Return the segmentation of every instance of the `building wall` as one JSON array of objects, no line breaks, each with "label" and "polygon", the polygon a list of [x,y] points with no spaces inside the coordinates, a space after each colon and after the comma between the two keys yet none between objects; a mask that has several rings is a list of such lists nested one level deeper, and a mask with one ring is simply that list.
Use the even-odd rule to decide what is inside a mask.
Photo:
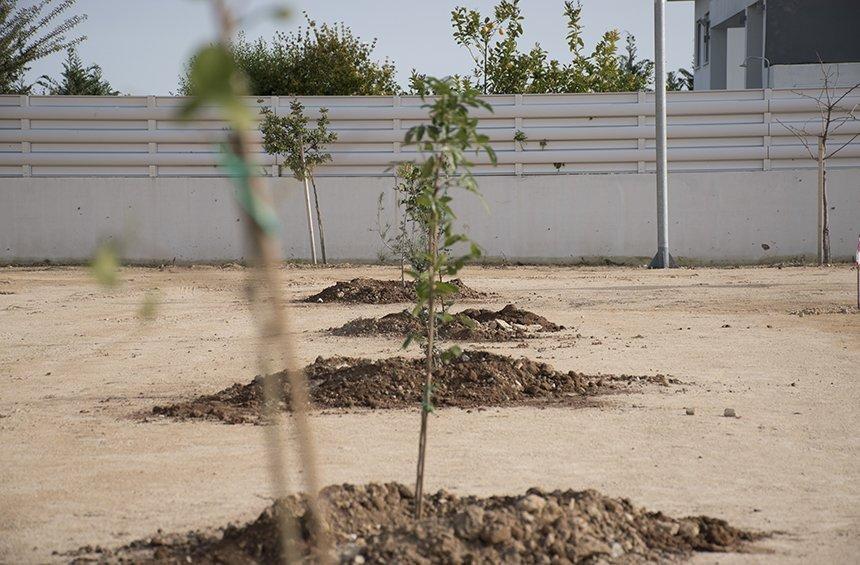
[{"label": "building wall", "polygon": [[[245,221],[234,202],[231,181],[221,178],[22,178],[4,180],[0,196],[0,262],[87,262],[101,241],[114,240],[127,260],[140,263],[242,261],[246,256],[243,238]],[[485,203],[467,193],[455,193],[454,208],[474,239],[485,249],[487,260],[568,263],[610,260],[644,262],[656,249],[656,211],[655,180],[652,174],[481,177],[480,184]],[[669,176],[670,247],[673,254],[686,261],[701,263],[753,263],[815,257],[816,209],[816,171],[674,173]],[[387,255],[379,234],[381,225],[394,224],[392,179],[383,177],[318,179],[329,257],[338,261],[378,261]],[[834,258],[848,260],[854,253],[860,218],[860,168],[830,171],[829,177]],[[302,186],[294,179],[272,179],[283,228],[281,237],[285,258],[299,260],[310,257]],[[382,193],[383,209],[377,205]]]},{"label": "building wall", "polygon": [[[694,66],[694,90],[708,90],[711,88],[710,73],[710,62]],[[698,42],[699,38],[696,35],[696,30],[697,22],[705,16],[710,11],[710,0],[695,0],[694,17],[693,25],[694,27],[694,41]],[[694,49],[698,48],[694,44]]]},{"label": "building wall", "polygon": [[741,67],[746,57],[746,34],[744,28],[728,28],[727,33],[726,78],[726,89],[731,90],[738,90],[746,88],[746,77],[745,68]]},{"label": "building wall", "polygon": [[[746,88],[757,88],[767,84],[772,88],[815,88],[822,84],[819,58],[826,63],[840,63],[838,85],[853,86],[860,81],[860,0],[770,0],[766,1],[766,12],[755,8],[756,0],[696,0],[695,20],[709,14],[711,26],[711,61],[696,68],[694,73],[696,90]],[[765,69],[762,61],[757,58],[763,55],[770,61],[771,69]],[[745,69],[737,68],[746,57],[751,57]],[[747,13],[746,23],[737,20],[740,13]],[[759,21],[763,15],[764,27]]]},{"label": "building wall", "polygon": [[860,2],[852,0],[768,0],[766,24],[766,54],[772,65],[797,65],[818,63],[819,58],[826,63],[860,62]]},{"label": "building wall", "polygon": [[782,89],[820,89],[823,84],[823,72],[829,73],[832,86],[847,88],[860,84],[860,62],[854,63],[825,63],[823,67],[820,63],[807,64],[775,65],[769,69],[772,87]]},{"label": "building wall", "polygon": [[733,17],[738,13],[743,11],[749,6],[756,3],[759,0],[709,0],[709,7],[711,22],[712,26],[717,26],[723,23],[724,21]]}]

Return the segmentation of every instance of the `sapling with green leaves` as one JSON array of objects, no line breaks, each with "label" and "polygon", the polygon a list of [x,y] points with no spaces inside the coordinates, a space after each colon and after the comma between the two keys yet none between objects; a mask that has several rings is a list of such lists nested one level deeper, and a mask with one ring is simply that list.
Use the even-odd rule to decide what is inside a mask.
[{"label": "sapling with green leaves", "polygon": [[[319,108],[320,115],[314,128],[308,127],[309,119],[304,113],[304,106],[294,98],[290,105],[291,112],[285,116],[277,115],[271,108],[265,107],[261,109],[262,119],[260,126],[263,137],[263,148],[270,154],[281,155],[296,179],[305,182],[306,200],[309,201],[308,180],[312,186],[323,265],[327,263],[323,226],[317,190],[313,173],[316,167],[331,160],[331,155],[325,150],[327,145],[337,140],[337,134],[328,130],[330,123],[327,108]],[[315,247],[312,227],[310,224],[312,255],[315,263]]]},{"label": "sapling with green leaves", "polygon": [[[432,101],[423,106],[429,110],[429,123],[413,126],[405,135],[405,144],[415,144],[423,159],[418,166],[416,185],[418,192],[415,203],[426,215],[426,239],[425,268],[421,270],[410,269],[409,274],[415,279],[416,301],[412,314],[426,321],[424,340],[425,361],[425,379],[423,388],[416,483],[416,517],[421,518],[427,434],[428,415],[433,410],[432,397],[434,365],[438,362],[445,363],[462,353],[456,346],[438,353],[435,342],[436,322],[446,323],[453,317],[444,310],[437,310],[437,305],[457,292],[456,286],[441,278],[455,276],[467,261],[480,256],[480,248],[464,234],[456,232],[454,226],[455,215],[451,207],[451,189],[460,188],[473,193],[478,193],[477,183],[471,171],[472,163],[467,154],[485,152],[494,165],[497,159],[487,136],[477,132],[478,119],[469,113],[474,109],[492,110],[490,105],[479,98],[474,90],[459,90],[453,80],[428,77],[426,83],[436,95]],[[467,246],[467,252],[456,257],[448,250],[458,244]]]},{"label": "sapling with green leaves", "polygon": [[428,215],[425,209],[417,201],[421,193],[420,184],[420,168],[413,162],[403,162],[396,167],[394,190],[397,215],[396,234],[389,236],[392,226],[387,223],[383,224],[384,204],[384,193],[380,193],[378,205],[378,220],[379,234],[385,247],[400,259],[401,283],[405,286],[405,276],[407,263],[415,272],[425,270],[425,256]]}]

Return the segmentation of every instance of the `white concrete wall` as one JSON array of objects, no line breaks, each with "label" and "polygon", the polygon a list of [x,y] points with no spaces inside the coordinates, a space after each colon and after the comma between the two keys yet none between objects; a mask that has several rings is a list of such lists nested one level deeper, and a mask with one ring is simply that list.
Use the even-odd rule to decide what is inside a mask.
[{"label": "white concrete wall", "polygon": [[[193,178],[22,178],[2,180],[0,191],[0,263],[23,263],[40,261],[79,262],[88,260],[101,240],[112,237],[121,243],[126,260],[145,263],[238,261],[245,258],[243,220],[234,202],[230,180]],[[537,262],[574,262],[605,259],[642,261],[654,253],[656,244],[654,176],[647,174],[619,175],[486,176],[479,180],[489,211],[472,195],[457,195],[454,209],[489,258]],[[815,255],[816,207],[815,170],[795,171],[679,173],[670,174],[670,242],[672,253],[684,260],[708,263],[764,262]],[[329,255],[334,260],[377,261],[383,251],[377,228],[377,197],[385,193],[387,214],[392,212],[392,178],[332,178],[319,179]],[[860,168],[829,172],[833,252],[838,260],[853,257],[860,228]],[[288,178],[274,181],[284,225],[282,241],[287,259],[304,259],[309,256],[302,193],[298,183]]]},{"label": "white concrete wall", "polygon": [[738,90],[746,88],[746,69],[742,66],[746,57],[746,28],[728,28],[727,33],[726,76],[726,90]]},{"label": "white concrete wall", "polygon": [[[773,88],[784,89],[804,88],[811,89],[822,88],[824,81],[821,65],[817,64],[789,65],[775,65],[770,68],[770,82]],[[834,63],[825,65],[826,70],[830,75],[831,85],[847,88],[860,84],[860,63]]]}]

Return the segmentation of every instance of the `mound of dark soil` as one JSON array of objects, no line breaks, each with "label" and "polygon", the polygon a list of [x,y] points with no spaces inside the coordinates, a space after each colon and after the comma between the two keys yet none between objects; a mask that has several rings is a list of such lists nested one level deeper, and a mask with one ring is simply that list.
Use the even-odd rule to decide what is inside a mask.
[{"label": "mound of dark soil", "polygon": [[[414,497],[411,489],[398,483],[330,486],[321,492],[332,542],[333,563],[633,563],[668,561],[686,557],[697,551],[720,552],[755,551],[749,543],[765,536],[760,533],[740,530],[719,519],[701,516],[678,519],[633,506],[628,500],[610,498],[595,491],[547,491],[531,489],[521,496],[462,497],[443,491],[424,497],[425,516],[420,522],[413,519]],[[101,560],[109,562],[198,563],[277,563],[282,553],[276,524],[283,511],[298,519],[302,535],[293,548],[308,555],[310,515],[303,495],[289,497],[270,506],[254,521],[241,526],[229,525],[218,535],[201,532],[167,535],[161,533],[114,551],[88,548],[76,552],[83,563],[83,555],[96,553]]]},{"label": "mound of dark soil", "polygon": [[[535,337],[537,333],[561,331],[564,327],[553,323],[541,316],[510,304],[498,311],[483,309],[468,309],[455,315],[452,321],[438,328],[439,334],[443,339],[467,341],[502,341]],[[340,336],[374,336],[383,335],[404,337],[408,335],[422,332],[422,324],[409,311],[405,311],[389,314],[381,318],[358,318],[338,328],[332,328],[332,334]],[[469,322],[463,320],[464,316]]]},{"label": "mound of dark soil", "polygon": [[[322,303],[340,302],[351,303],[384,304],[410,302],[415,301],[414,281],[408,281],[404,283],[394,280],[380,280],[364,278],[356,278],[346,282],[341,281],[332,286],[326,288],[319,293],[306,298],[303,302]],[[474,290],[468,287],[459,279],[447,281],[457,287],[458,291],[452,298],[456,300],[484,298],[486,294]]]},{"label": "mound of dark soil", "polygon": [[[435,406],[465,408],[555,403],[581,404],[586,397],[623,391],[642,384],[670,385],[679,382],[662,375],[648,377],[622,376],[590,376],[574,372],[558,372],[547,364],[523,358],[518,359],[479,351],[467,351],[458,358],[435,370],[433,398]],[[353,408],[392,409],[419,406],[424,379],[424,361],[420,358],[395,357],[379,360],[343,357],[319,358],[305,369],[310,386],[311,401],[316,409]],[[259,423],[263,397],[263,377],[259,376],[246,385],[236,384],[219,392],[181,403],[153,408],[153,414],[183,419],[190,418],[216,419],[229,423]],[[285,372],[271,376],[278,379],[285,397],[289,401],[289,383]]]}]

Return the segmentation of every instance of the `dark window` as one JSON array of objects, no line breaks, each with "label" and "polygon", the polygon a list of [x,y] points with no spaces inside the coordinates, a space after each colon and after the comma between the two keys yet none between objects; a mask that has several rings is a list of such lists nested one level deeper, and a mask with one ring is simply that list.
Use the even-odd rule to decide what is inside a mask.
[{"label": "dark window", "polygon": [[710,53],[710,25],[709,14],[705,14],[705,16],[696,22],[695,65],[698,67],[709,63]]},{"label": "dark window", "polygon": [[709,63],[710,55],[710,23],[709,14],[706,14],[704,19],[703,26],[704,34],[703,41],[704,61],[706,64]]}]

